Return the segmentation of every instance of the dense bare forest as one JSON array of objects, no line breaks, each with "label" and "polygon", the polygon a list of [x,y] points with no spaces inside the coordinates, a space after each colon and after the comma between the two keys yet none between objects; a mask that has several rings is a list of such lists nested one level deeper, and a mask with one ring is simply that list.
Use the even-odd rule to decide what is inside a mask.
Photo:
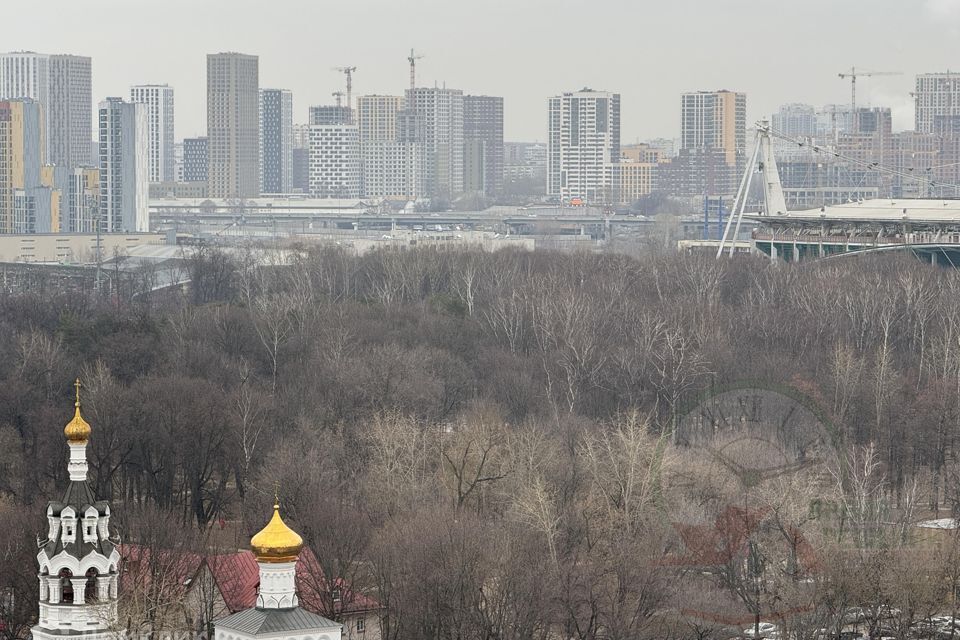
[{"label": "dense bare forest", "polygon": [[[954,608],[960,549],[949,532],[935,544],[921,540],[912,524],[922,518],[960,515],[960,468],[955,449],[960,426],[960,272],[889,257],[778,266],[760,258],[725,261],[671,254],[617,255],[451,251],[377,251],[362,257],[327,249],[306,254],[291,267],[206,250],[192,260],[189,292],[98,301],[70,293],[5,294],[0,303],[0,588],[18,595],[5,601],[3,636],[19,638],[36,615],[35,536],[44,529],[43,504],[66,482],[66,452],[61,432],[72,411],[73,378],[84,380],[84,413],[93,426],[90,482],[99,496],[112,500],[125,541],[176,547],[189,537],[239,547],[265,522],[276,483],[291,524],[302,533],[325,571],[384,604],[383,638],[484,639],[729,637],[732,612],[764,616],[803,639],[840,627],[854,605],[872,634],[908,638],[918,621]],[[717,455],[737,434],[717,428],[714,442],[696,446],[675,436],[704,398],[730,388],[762,389],[794,399],[826,429],[821,444],[797,456],[747,447],[725,457]],[[774,446],[791,438],[774,424],[757,426]],[[779,472],[740,472],[745,463],[783,455],[763,468]]]}]

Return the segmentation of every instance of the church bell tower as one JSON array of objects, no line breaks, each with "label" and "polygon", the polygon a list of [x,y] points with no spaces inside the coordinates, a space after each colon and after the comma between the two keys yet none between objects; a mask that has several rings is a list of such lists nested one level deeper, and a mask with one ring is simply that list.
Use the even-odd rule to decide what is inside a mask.
[{"label": "church bell tower", "polygon": [[96,499],[87,481],[88,468],[86,452],[92,428],[81,415],[80,379],[75,382],[76,391],[75,414],[64,430],[69,452],[69,482],[61,500],[49,502],[46,510],[48,527],[45,539],[38,540],[39,622],[31,631],[35,640],[59,640],[79,635],[90,640],[114,640],[117,636],[117,603],[120,555],[110,534],[110,507],[108,503]]}]

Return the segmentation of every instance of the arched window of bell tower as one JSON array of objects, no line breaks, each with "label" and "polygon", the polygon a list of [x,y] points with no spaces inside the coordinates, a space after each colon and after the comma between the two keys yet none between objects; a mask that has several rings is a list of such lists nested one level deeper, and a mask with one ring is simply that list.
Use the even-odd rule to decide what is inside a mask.
[{"label": "arched window of bell tower", "polygon": [[61,603],[66,604],[73,604],[74,598],[73,585],[71,581],[72,573],[69,569],[63,568],[58,574],[61,590]]},{"label": "arched window of bell tower", "polygon": [[86,602],[95,602],[98,598],[97,579],[99,575],[97,568],[90,568],[86,573],[87,580],[85,585],[84,600]]}]

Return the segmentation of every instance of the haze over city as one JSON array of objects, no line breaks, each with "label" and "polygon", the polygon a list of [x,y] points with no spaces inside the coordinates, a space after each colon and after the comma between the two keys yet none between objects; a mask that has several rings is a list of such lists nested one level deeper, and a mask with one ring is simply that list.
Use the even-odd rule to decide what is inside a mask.
[{"label": "haze over city", "polygon": [[836,75],[853,65],[867,69],[903,71],[903,76],[862,80],[862,103],[892,107],[895,130],[911,127],[913,75],[960,66],[955,44],[960,33],[960,3],[955,0],[817,0],[802,2],[723,0],[714,2],[601,0],[587,3],[576,0],[489,0],[482,2],[423,0],[410,4],[384,0],[362,0],[332,4],[307,0],[280,0],[268,3],[252,0],[172,0],[165,2],[97,0],[81,3],[53,0],[39,17],[25,12],[6,17],[0,24],[0,37],[5,49],[72,53],[93,57],[93,95],[127,95],[130,84],[167,83],[177,90],[177,138],[205,134],[205,54],[217,51],[240,51],[260,56],[260,86],[292,89],[295,121],[304,121],[308,105],[328,103],[332,92],[342,90],[343,78],[330,67],[357,65],[354,94],[402,92],[407,82],[406,56],[412,46],[425,55],[418,65],[422,86],[444,83],[474,94],[502,95],[505,99],[505,139],[545,141],[544,104],[549,95],[586,86],[623,94],[623,141],[679,135],[678,94],[706,87],[746,92],[750,123],[787,102],[847,103],[850,87]]},{"label": "haze over city", "polygon": [[418,0],[57,0],[10,2],[0,16],[0,640],[960,640],[960,0]]}]

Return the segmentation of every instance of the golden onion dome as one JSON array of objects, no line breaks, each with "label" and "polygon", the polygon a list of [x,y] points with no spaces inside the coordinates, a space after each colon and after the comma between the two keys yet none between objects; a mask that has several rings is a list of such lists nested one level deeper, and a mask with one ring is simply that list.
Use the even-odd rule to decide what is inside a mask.
[{"label": "golden onion dome", "polygon": [[291,562],[297,559],[303,546],[303,538],[285,524],[279,513],[279,504],[275,502],[273,516],[268,524],[251,539],[251,548],[258,562],[274,563]]},{"label": "golden onion dome", "polygon": [[84,419],[81,414],[80,409],[81,404],[79,392],[80,386],[79,377],[75,382],[76,393],[75,410],[75,414],[72,420],[68,423],[64,429],[64,433],[69,443],[86,443],[90,437],[91,431],[91,427]]}]

